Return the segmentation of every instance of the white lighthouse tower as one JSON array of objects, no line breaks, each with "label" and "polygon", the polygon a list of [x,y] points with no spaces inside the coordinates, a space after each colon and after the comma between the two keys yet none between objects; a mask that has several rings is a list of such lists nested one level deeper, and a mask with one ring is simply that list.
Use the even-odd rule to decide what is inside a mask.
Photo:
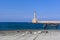
[{"label": "white lighthouse tower", "polygon": [[37,23],[36,11],[34,11],[34,19],[33,17],[32,23]]}]

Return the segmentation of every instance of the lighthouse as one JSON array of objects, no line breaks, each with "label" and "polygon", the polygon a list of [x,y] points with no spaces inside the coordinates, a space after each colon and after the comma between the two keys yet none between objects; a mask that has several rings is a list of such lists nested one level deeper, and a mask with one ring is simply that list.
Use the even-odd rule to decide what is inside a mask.
[{"label": "lighthouse", "polygon": [[36,11],[34,11],[34,19],[33,17],[32,23],[37,23]]}]

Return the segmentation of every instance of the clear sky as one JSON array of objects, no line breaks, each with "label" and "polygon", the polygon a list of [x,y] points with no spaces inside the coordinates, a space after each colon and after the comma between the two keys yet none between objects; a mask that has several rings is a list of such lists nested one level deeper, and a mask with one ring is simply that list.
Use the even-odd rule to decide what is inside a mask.
[{"label": "clear sky", "polygon": [[31,21],[33,18],[34,10],[36,10],[37,16],[38,19],[41,20],[60,20],[60,0],[0,0],[0,22],[13,22],[11,21],[16,22],[31,22]]}]

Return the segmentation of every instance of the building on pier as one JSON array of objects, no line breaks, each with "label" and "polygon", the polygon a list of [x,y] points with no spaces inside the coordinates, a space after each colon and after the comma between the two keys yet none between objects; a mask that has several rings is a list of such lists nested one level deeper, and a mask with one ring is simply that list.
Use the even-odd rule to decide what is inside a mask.
[{"label": "building on pier", "polygon": [[60,23],[60,21],[49,21],[51,20],[45,21],[41,21],[37,20],[36,11],[34,13],[34,17],[32,21],[32,23],[48,23],[46,24],[53,23]]}]

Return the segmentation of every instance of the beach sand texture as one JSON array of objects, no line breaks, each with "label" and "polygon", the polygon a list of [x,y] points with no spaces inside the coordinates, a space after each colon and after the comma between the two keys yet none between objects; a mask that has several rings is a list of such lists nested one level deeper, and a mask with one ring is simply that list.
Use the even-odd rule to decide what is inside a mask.
[{"label": "beach sand texture", "polygon": [[31,31],[33,30],[29,31],[0,31],[0,40],[60,40],[60,30],[47,30],[47,32],[46,32],[43,30],[39,30]]}]

